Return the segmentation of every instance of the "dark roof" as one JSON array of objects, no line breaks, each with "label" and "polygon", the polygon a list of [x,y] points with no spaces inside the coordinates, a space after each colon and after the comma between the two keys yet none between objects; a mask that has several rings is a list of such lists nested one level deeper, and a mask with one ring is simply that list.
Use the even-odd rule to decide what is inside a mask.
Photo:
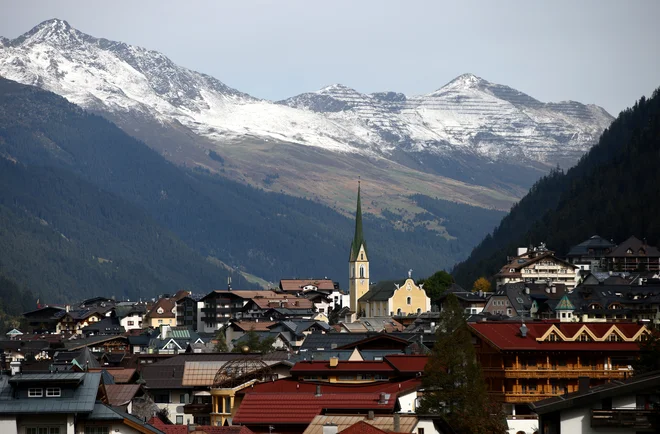
[{"label": "dark roof", "polygon": [[356,261],[361,247],[363,246],[366,254],[367,252],[367,246],[366,241],[364,237],[363,230],[362,218],[361,203],[361,198],[360,183],[358,183],[358,188],[357,201],[355,223],[355,232],[353,240],[351,246],[349,261]]},{"label": "dark roof", "polygon": [[597,235],[594,235],[587,240],[583,242],[572,247],[569,251],[567,255],[568,257],[577,256],[591,256],[590,250],[593,250],[593,254],[597,254],[601,251],[605,251],[607,249],[612,249],[616,247],[614,243],[603,238]]},{"label": "dark roof", "polygon": [[[23,414],[28,413],[32,414],[47,413],[91,413],[93,410],[101,378],[101,373],[52,373],[47,374],[24,374],[12,377],[4,376],[0,377],[0,414]],[[36,383],[44,386],[52,382],[59,384],[68,383],[77,384],[72,397],[47,398],[33,398],[21,400],[15,399],[13,395],[13,385],[26,384]]]},{"label": "dark roof", "polygon": [[[646,252],[641,256],[648,257],[660,257],[660,251],[656,247],[647,245],[644,241],[640,240],[634,236],[632,236],[615,248],[611,253],[606,256],[611,257],[621,257],[640,256],[639,252],[641,248]],[[632,254],[627,253],[628,249],[632,250]]]},{"label": "dark roof", "polygon": [[100,321],[92,323],[82,328],[82,331],[84,334],[89,333],[97,333],[106,335],[115,334],[120,334],[125,332],[124,328],[119,322],[118,318],[109,318],[105,317]]},{"label": "dark roof", "polygon": [[[371,332],[342,333],[338,332],[330,332],[328,333],[312,333],[307,336],[301,347],[301,351],[308,350],[312,351],[322,349],[327,350],[346,347],[359,342],[378,337],[390,337],[404,341],[410,341],[416,339],[418,335],[414,333],[396,332],[389,333]],[[392,349],[394,353],[398,349]]]},{"label": "dark roof", "polygon": [[648,390],[652,390],[654,394],[660,385],[660,371],[655,371],[646,375],[639,376],[635,376],[627,380],[621,381],[617,380],[597,386],[589,388],[588,391],[579,391],[572,393],[546,399],[528,405],[538,414],[544,414],[565,409],[587,406],[600,401],[605,398],[630,394],[635,394],[641,391]]},{"label": "dark roof", "polygon": [[137,395],[140,390],[141,386],[137,384],[112,384],[108,385],[105,385],[106,394],[107,394],[108,403],[113,406],[121,406],[126,405]]},{"label": "dark roof", "polygon": [[120,410],[96,401],[92,412],[82,417],[83,420],[96,421],[115,421],[122,422],[126,420],[138,425],[149,432],[156,434],[164,434],[164,432],[136,417]]}]

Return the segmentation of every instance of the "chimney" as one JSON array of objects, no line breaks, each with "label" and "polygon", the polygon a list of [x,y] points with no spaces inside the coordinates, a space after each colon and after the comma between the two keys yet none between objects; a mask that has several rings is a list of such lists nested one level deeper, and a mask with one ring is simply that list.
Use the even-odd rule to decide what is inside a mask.
[{"label": "chimney", "polygon": [[325,423],[323,426],[323,430],[322,434],[337,434],[338,432],[338,427],[336,424],[332,423]]},{"label": "chimney", "polygon": [[338,366],[339,359],[337,358],[339,357],[330,357],[329,362],[329,366],[333,368]]},{"label": "chimney", "polygon": [[590,386],[590,378],[587,376],[579,376],[578,379],[578,392],[580,395],[588,393]]},{"label": "chimney", "polygon": [[15,360],[10,362],[10,371],[12,376],[16,375],[21,373],[21,361]]},{"label": "chimney", "polygon": [[525,338],[527,338],[526,337],[528,330],[527,326],[523,323],[522,324],[520,328],[520,332],[522,337]]},{"label": "chimney", "polygon": [[387,404],[389,396],[385,392],[381,392],[380,395],[379,399],[378,404]]},{"label": "chimney", "polygon": [[367,420],[372,420],[373,422],[374,418],[374,412],[373,410],[369,410],[368,413]]},{"label": "chimney", "polygon": [[393,419],[393,431],[396,432],[400,432],[400,415],[399,413],[395,413]]},{"label": "chimney", "polygon": [[321,385],[317,385],[316,388],[316,392],[315,396],[318,397],[322,396],[321,389]]}]

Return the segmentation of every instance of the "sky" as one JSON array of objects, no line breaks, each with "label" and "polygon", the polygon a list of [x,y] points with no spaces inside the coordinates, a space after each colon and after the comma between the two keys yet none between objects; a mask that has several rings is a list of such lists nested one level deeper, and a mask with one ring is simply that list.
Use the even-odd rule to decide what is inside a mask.
[{"label": "sky", "polygon": [[160,51],[178,64],[213,76],[230,86],[259,98],[278,100],[340,82],[361,92],[396,91],[411,95],[431,93],[462,73],[472,73],[492,82],[510,86],[545,102],[571,100],[600,105],[615,116],[643,95],[648,96],[660,85],[660,0],[504,1],[331,0],[215,1],[66,1],[0,0],[0,35],[13,39],[46,19],[61,18],[79,30],[92,35]]}]

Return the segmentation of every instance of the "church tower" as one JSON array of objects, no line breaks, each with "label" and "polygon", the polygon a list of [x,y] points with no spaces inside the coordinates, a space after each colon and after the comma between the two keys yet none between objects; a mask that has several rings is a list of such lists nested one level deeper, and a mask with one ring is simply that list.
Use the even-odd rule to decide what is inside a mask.
[{"label": "church tower", "polygon": [[360,192],[360,183],[358,180],[358,188],[357,203],[354,238],[351,245],[349,261],[349,282],[350,308],[353,313],[359,313],[358,299],[369,291],[369,263],[367,253],[367,247],[363,233],[361,203]]}]

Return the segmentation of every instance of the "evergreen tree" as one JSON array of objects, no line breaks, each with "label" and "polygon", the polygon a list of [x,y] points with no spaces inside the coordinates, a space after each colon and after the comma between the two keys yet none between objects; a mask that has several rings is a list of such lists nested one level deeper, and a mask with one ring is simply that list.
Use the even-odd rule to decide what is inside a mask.
[{"label": "evergreen tree", "polygon": [[215,352],[229,352],[226,340],[226,329],[227,328],[223,327],[222,328],[218,330],[215,336],[215,340],[216,342],[214,348]]},{"label": "evergreen tree", "polygon": [[505,433],[505,427],[500,412],[495,404],[490,401],[472,341],[472,337],[465,319],[463,311],[455,295],[449,293],[444,309],[441,313],[438,322],[437,338],[425,369],[423,380],[424,393],[418,413],[442,414],[457,432],[467,434],[482,434]]},{"label": "evergreen tree", "polygon": [[653,325],[648,326],[652,333],[648,337],[648,338],[640,342],[640,352],[638,357],[633,364],[634,371],[634,375],[643,375],[650,372],[660,370],[660,332],[657,325],[651,324]]},{"label": "evergreen tree", "polygon": [[257,352],[265,354],[275,351],[273,346],[276,339],[273,335],[263,339],[262,340],[253,328],[246,333],[245,338],[240,344],[235,346],[232,350],[232,352],[242,352],[243,347],[247,346],[250,352]]}]

